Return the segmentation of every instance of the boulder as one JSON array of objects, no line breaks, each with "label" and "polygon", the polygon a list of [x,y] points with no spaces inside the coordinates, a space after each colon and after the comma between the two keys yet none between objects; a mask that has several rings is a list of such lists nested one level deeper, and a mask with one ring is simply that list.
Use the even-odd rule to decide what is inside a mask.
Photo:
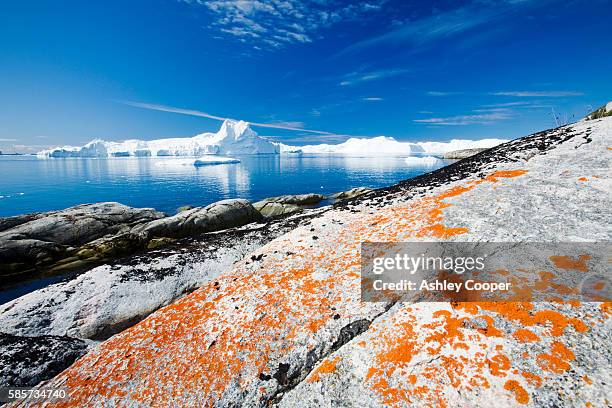
[{"label": "boulder", "polygon": [[135,226],[130,232],[148,241],[153,238],[179,238],[236,227],[262,220],[262,216],[247,200],[241,199],[222,200],[205,207],[198,207],[183,211],[173,216],[152,221],[146,224]]},{"label": "boulder", "polygon": [[366,187],[357,187],[347,191],[336,193],[331,196],[333,198],[337,200],[344,200],[353,198],[367,193],[374,190]]},{"label": "boulder", "polygon": [[311,193],[310,194],[292,195],[286,195],[268,198],[253,204],[256,210],[260,212],[263,216],[267,218],[294,213],[300,211],[303,207],[317,204],[327,198],[324,195]]},{"label": "boulder", "polygon": [[134,208],[114,202],[105,202],[101,203],[80,205],[60,211],[45,213],[45,216],[39,216],[35,219],[4,231],[0,233],[0,240],[24,240],[29,239],[55,243],[63,245],[77,246],[110,234],[115,234],[120,231],[122,227],[150,221],[164,217],[164,214],[149,208]]},{"label": "boulder", "polygon": [[82,340],[63,336],[45,336],[31,337],[17,336],[4,333],[0,333],[0,375],[0,387],[30,387],[53,377],[68,367],[78,358],[86,353],[91,344]]},{"label": "boulder", "polygon": [[61,259],[72,256],[78,247],[104,237],[112,236],[127,230],[140,223],[144,223],[164,217],[163,213],[147,208],[134,208],[113,202],[86,204],[73,207],[60,211],[47,212],[0,219],[0,275],[8,275],[51,265]]}]

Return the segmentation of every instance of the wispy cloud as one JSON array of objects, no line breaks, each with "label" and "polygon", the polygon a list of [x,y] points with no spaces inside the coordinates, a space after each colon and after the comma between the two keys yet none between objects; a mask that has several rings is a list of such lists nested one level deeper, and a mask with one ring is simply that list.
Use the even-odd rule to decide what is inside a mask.
[{"label": "wispy cloud", "polygon": [[[239,120],[232,118],[219,116],[196,110],[175,107],[163,105],[131,101],[117,101],[120,103],[130,106],[145,109],[166,112],[174,113],[192,116],[208,118],[219,121],[230,120]],[[261,123],[248,121],[251,126],[296,131],[325,135],[331,135],[334,133],[325,131],[306,129],[303,128],[304,122],[283,122]]]},{"label": "wispy cloud", "polygon": [[0,142],[14,142],[18,141],[18,139],[2,138],[0,138]]},{"label": "wispy cloud", "polygon": [[391,69],[363,72],[365,71],[356,71],[345,75],[339,85],[343,86],[347,86],[354,85],[364,82],[380,80],[401,75],[411,72],[413,72],[409,69],[403,68],[399,69]]},{"label": "wispy cloud", "polygon": [[581,96],[585,94],[583,92],[569,91],[500,91],[491,93],[492,95],[501,96],[526,97],[560,97],[577,96]]},{"label": "wispy cloud", "polygon": [[365,97],[361,99],[364,101],[370,101],[374,102],[383,101],[384,99],[380,97]]},{"label": "wispy cloud", "polygon": [[540,6],[557,0],[507,0],[495,2],[478,1],[450,10],[415,19],[398,22],[400,27],[358,42],[347,47],[337,54],[336,57],[358,52],[375,47],[393,45],[409,46],[414,50],[422,49],[436,42],[449,39],[465,33],[472,32],[481,36],[485,33],[484,28],[488,25],[491,32],[497,31],[501,28],[492,24],[504,20],[512,21],[509,16],[533,6]]},{"label": "wispy cloud", "polygon": [[457,92],[439,91],[428,91],[427,90],[426,95],[431,96],[449,96],[461,94],[461,92]]},{"label": "wispy cloud", "polygon": [[497,121],[508,119],[511,117],[511,113],[503,111],[505,112],[495,112],[479,114],[461,115],[445,117],[438,117],[423,119],[415,119],[414,122],[418,123],[434,125],[452,126],[475,125],[481,125],[490,124]]},{"label": "wispy cloud", "polygon": [[257,43],[266,48],[280,48],[289,44],[300,43],[309,43],[320,36],[320,30],[340,22],[353,21],[358,20],[365,15],[380,9],[385,0],[372,0],[367,3],[357,4],[344,4],[337,0],[319,1],[287,0],[226,0],[216,1],[194,0],[178,0],[196,7],[201,6],[205,10],[213,14],[214,20],[210,28],[222,34],[231,36],[242,42]]},{"label": "wispy cloud", "polygon": [[530,105],[531,103],[532,102],[522,101],[516,101],[514,102],[498,103],[494,104],[482,105],[485,107],[495,108],[498,107],[510,107],[521,106]]}]

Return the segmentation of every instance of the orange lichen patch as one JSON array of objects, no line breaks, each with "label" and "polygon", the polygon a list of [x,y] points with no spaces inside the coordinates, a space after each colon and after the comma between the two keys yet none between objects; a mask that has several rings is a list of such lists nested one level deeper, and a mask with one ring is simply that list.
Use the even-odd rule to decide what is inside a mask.
[{"label": "orange lichen patch", "polygon": [[505,383],[504,388],[505,389],[512,392],[517,402],[521,404],[526,404],[530,401],[529,394],[525,390],[519,383],[518,381],[514,380],[510,380]]},{"label": "orange lichen patch", "polygon": [[[533,286],[537,290],[543,291],[549,288],[553,289],[555,293],[560,294],[566,295],[571,294],[579,294],[579,290],[576,288],[574,288],[561,284],[554,283],[552,280],[555,276],[555,274],[551,272],[545,271],[539,272],[540,280],[536,281]],[[557,302],[562,302],[562,300],[558,299]]]},{"label": "orange lichen patch", "polygon": [[486,336],[491,337],[500,337],[502,336],[502,332],[495,327],[493,318],[490,316],[484,315],[480,315],[479,318],[487,323],[487,326],[483,328],[477,328],[478,331]]},{"label": "orange lichen patch", "polygon": [[506,371],[510,369],[510,361],[506,355],[499,354],[486,361],[493,376],[503,377],[506,375]]},{"label": "orange lichen patch", "polygon": [[310,382],[316,382],[320,381],[322,374],[331,374],[335,372],[337,368],[337,364],[340,360],[340,357],[337,357],[332,360],[326,359],[314,370],[312,374],[308,380]]},{"label": "orange lichen patch", "polygon": [[420,237],[427,236],[446,239],[457,235],[467,233],[469,228],[460,227],[456,228],[448,228],[441,224],[436,224],[422,229],[421,234],[417,235]]},{"label": "orange lichen patch", "polygon": [[588,178],[586,177],[581,177],[579,178],[578,179],[578,180],[584,182],[588,181]]},{"label": "orange lichen patch", "polygon": [[485,180],[492,182],[497,182],[499,178],[511,178],[520,176],[525,174],[529,171],[521,169],[517,169],[519,170],[504,170],[496,171],[486,177],[485,176]]},{"label": "orange lichen patch", "polygon": [[554,264],[558,268],[569,270],[578,270],[584,272],[588,272],[588,267],[587,262],[591,257],[585,254],[579,256],[578,259],[574,259],[568,256],[551,256],[550,259]]},{"label": "orange lichen patch", "polygon": [[612,315],[612,302],[602,302],[599,306],[599,307],[602,312],[603,313],[609,316]]},{"label": "orange lichen patch", "polygon": [[569,318],[558,312],[553,310],[541,310],[533,312],[533,304],[526,302],[479,302],[478,306],[483,310],[494,312],[507,320],[519,323],[524,327],[536,326],[537,325],[547,328],[551,335],[556,336],[561,336],[569,325],[579,332],[584,332],[588,330],[588,326],[579,320],[574,318]]},{"label": "orange lichen patch", "polygon": [[531,331],[526,329],[520,329],[515,332],[514,331],[513,337],[517,339],[519,342],[523,343],[539,341],[540,340],[538,336]]},{"label": "orange lichen patch", "polygon": [[583,375],[582,379],[588,384],[591,385],[593,384],[593,382],[587,375]]},{"label": "orange lichen patch", "polygon": [[557,374],[561,374],[569,369],[570,367],[569,361],[575,360],[575,354],[562,343],[557,341],[552,342],[551,352],[548,354],[545,353],[538,356],[538,363],[543,369]]},{"label": "orange lichen patch", "polygon": [[539,387],[542,385],[542,381],[541,377],[535,374],[528,372],[524,372],[520,374],[526,379],[526,380],[529,384],[535,387]]}]

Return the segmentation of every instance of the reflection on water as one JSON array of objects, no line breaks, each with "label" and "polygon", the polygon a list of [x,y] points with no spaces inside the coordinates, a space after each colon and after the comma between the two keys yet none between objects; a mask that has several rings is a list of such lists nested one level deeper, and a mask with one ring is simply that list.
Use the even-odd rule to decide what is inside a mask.
[{"label": "reflection on water", "polygon": [[116,201],[135,207],[151,207],[173,214],[177,208],[183,205],[201,206],[226,198],[242,198],[257,200],[282,194],[317,193],[329,194],[359,186],[378,188],[430,171],[432,167],[420,167],[408,166],[402,157],[290,156],[238,156],[242,163],[196,167],[192,165],[194,159],[178,158],[48,159],[38,159],[34,157],[0,157],[0,216],[65,208],[76,204],[106,201]]}]

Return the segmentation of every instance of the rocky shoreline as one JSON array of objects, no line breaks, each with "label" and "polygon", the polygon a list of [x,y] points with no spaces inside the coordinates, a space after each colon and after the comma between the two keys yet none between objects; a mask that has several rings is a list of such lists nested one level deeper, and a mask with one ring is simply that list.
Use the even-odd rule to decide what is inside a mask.
[{"label": "rocky shoreline", "polygon": [[351,198],[371,190],[361,187],[327,197],[319,194],[289,195],[269,198],[252,204],[246,200],[238,199],[220,201],[204,207],[183,207],[177,214],[169,216],[150,208],[134,208],[113,202],[80,205],[63,210],[0,218],[0,288],[17,283],[22,280],[72,271],[85,271],[94,266],[135,253],[158,248],[180,238],[192,237],[205,233],[237,227],[299,212],[317,205],[324,200],[332,202]]},{"label": "rocky shoreline", "polygon": [[[261,213],[254,223],[191,237],[173,236],[165,245],[95,267],[75,279],[38,290],[0,307],[4,354],[14,356],[27,355],[29,347],[51,336],[66,336],[73,340],[56,345],[57,358],[47,350],[40,353],[61,362],[55,372],[45,370],[48,379],[63,369],[69,356],[88,353],[46,385],[67,387],[73,394],[68,406],[106,404],[121,398],[121,405],[318,406],[433,405],[561,405],[570,396],[576,405],[589,401],[597,407],[612,399],[608,378],[612,359],[606,333],[610,322],[609,305],[593,303],[518,302],[516,307],[495,307],[479,301],[469,307],[449,302],[406,304],[390,302],[366,303],[359,301],[359,242],[463,239],[467,241],[508,241],[609,240],[609,156],[612,119],[597,119],[538,133],[501,145],[428,174],[323,207],[285,215],[296,203],[286,198],[266,200],[252,208],[273,206],[267,219]],[[515,334],[526,329],[535,336],[527,343]],[[11,377],[13,383],[26,383],[31,379]],[[40,363],[32,361],[30,371],[37,372]],[[0,364],[16,364],[17,356]]]}]

